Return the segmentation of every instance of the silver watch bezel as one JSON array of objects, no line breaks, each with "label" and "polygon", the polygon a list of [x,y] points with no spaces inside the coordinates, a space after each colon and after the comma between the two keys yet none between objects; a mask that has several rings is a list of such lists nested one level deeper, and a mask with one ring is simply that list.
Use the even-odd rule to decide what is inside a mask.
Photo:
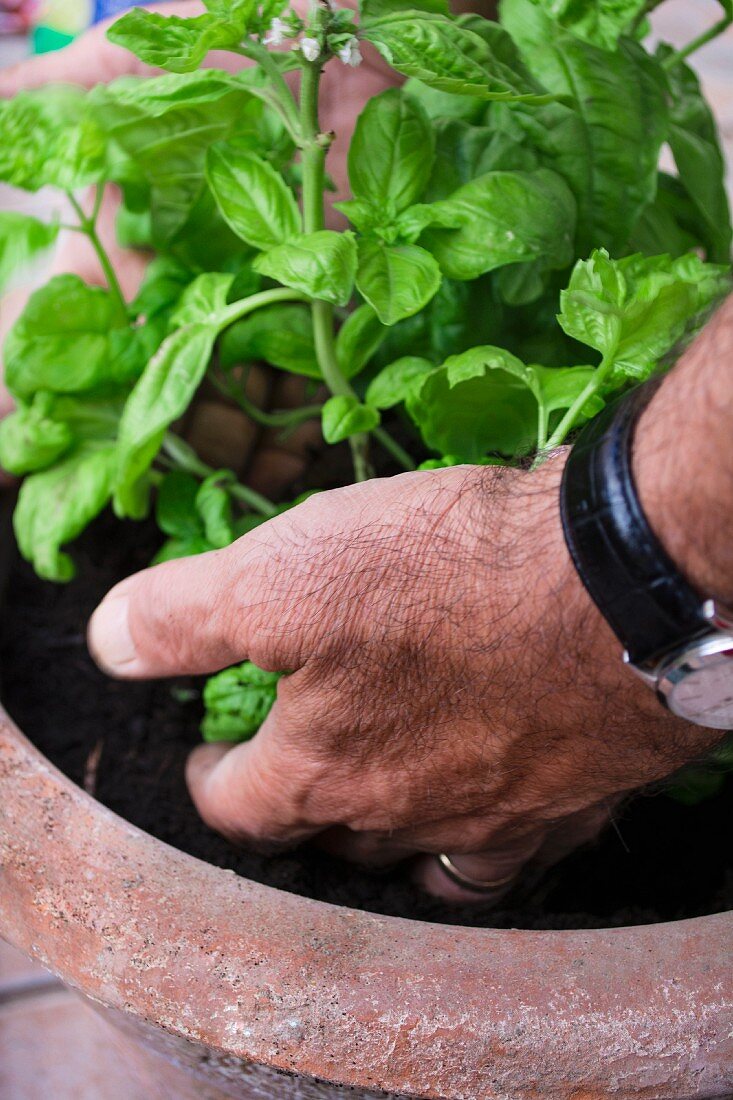
[{"label": "silver watch bezel", "polygon": [[[632,662],[626,650],[623,655],[624,662],[639,678],[655,691],[661,702],[672,712],[688,721],[696,721],[687,714],[679,714],[672,702],[673,691],[685,677],[706,667],[718,664],[719,655],[729,649],[733,655],[733,614],[713,600],[706,600],[702,606],[702,614],[710,626],[709,632],[677,649],[666,654],[652,666],[642,666]],[[726,727],[711,727],[701,720],[698,724],[710,728],[730,728]]]}]

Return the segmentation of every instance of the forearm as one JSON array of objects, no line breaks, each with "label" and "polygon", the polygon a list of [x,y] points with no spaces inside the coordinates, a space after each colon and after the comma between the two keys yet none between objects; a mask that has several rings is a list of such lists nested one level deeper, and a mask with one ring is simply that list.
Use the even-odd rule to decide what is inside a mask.
[{"label": "forearm", "polygon": [[640,421],[635,442],[634,465],[641,500],[653,527],[664,546],[701,595],[718,599],[725,605],[733,606],[733,299],[731,295],[683,357],[656,394]]}]

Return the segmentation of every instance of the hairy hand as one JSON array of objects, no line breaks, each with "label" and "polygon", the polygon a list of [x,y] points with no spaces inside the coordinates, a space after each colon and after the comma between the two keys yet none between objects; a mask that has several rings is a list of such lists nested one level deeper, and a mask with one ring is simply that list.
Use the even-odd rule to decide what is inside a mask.
[{"label": "hairy hand", "polygon": [[[155,567],[126,580],[111,592],[91,619],[90,646],[100,665],[115,676],[133,678],[209,672],[248,658],[267,669],[292,671],[280,683],[276,705],[254,741],[232,749],[219,745],[199,747],[190,759],[189,780],[195,802],[207,823],[237,841],[291,844],[320,833],[320,842],[347,857],[378,863],[423,853],[449,852],[471,876],[492,880],[517,870],[531,857],[550,860],[595,832],[620,793],[665,775],[701,749],[700,734],[670,716],[621,664],[618,644],[584,593],[564,548],[557,503],[562,455],[535,473],[465,467],[398,476],[320,494],[220,551]],[[467,895],[447,881],[434,860],[422,859],[417,871],[427,888],[456,897]]]}]

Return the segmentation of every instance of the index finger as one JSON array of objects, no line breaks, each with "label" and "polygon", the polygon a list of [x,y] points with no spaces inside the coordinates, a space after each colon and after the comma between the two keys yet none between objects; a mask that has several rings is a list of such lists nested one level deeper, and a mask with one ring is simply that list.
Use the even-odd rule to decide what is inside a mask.
[{"label": "index finger", "polygon": [[309,740],[313,733],[312,709],[294,701],[293,694],[280,690],[276,702],[258,733],[252,740],[234,747],[219,743],[198,746],[192,753],[187,764],[186,776],[191,796],[202,818],[209,826],[235,842],[253,844],[262,848],[281,847],[296,844],[320,832],[332,822],[324,792],[332,786],[326,769],[309,750]]}]

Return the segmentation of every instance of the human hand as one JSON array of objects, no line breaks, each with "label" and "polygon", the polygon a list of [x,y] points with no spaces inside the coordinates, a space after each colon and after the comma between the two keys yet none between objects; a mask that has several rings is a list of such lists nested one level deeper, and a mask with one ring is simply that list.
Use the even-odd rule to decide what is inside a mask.
[{"label": "human hand", "polygon": [[[464,467],[404,475],[320,494],[220,551],[162,565],[127,579],[110,592],[90,622],[90,648],[101,666],[116,677],[139,678],[210,672],[249,658],[266,668],[292,670],[280,683],[276,705],[255,739],[241,746],[203,745],[191,757],[188,774],[192,795],[205,821],[237,842],[290,844],[315,836],[333,852],[377,864],[420,854],[446,852],[472,877],[490,881],[515,873],[532,857],[548,861],[597,831],[609,808],[623,792],[660,778],[706,747],[706,734],[671,717],[621,663],[618,643],[584,592],[565,549],[559,518],[558,489],[564,458],[559,455],[536,472]],[[428,889],[455,898],[476,898],[449,882],[433,858],[417,861],[417,875]]]}]

